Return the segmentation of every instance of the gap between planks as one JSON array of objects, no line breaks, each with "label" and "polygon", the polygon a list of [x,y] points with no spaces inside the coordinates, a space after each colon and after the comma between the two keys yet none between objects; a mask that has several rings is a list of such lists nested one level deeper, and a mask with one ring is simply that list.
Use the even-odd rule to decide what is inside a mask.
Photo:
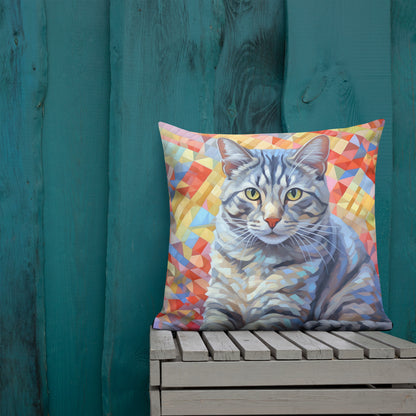
[{"label": "gap between planks", "polygon": [[[228,333],[221,331],[206,331],[202,332],[186,331],[175,332],[159,330],[151,330],[151,345],[150,358],[162,360],[181,359],[185,361],[206,361],[211,359],[215,361],[239,361],[241,357],[245,360],[270,360],[271,356],[278,360],[294,360],[301,359],[303,354],[304,359],[332,359],[334,354],[337,359],[363,359],[365,354],[366,358],[374,359],[380,358],[384,359],[392,358],[396,355],[401,358],[416,358],[416,344],[378,331],[362,331],[358,332],[340,331],[327,332],[323,331],[252,331],[232,331]],[[179,347],[181,356],[177,357],[177,346],[175,349],[175,342]]]}]

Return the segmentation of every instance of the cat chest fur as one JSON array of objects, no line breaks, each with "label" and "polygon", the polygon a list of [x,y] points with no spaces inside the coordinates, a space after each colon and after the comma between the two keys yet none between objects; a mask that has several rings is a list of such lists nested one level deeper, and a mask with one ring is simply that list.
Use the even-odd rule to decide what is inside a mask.
[{"label": "cat chest fur", "polygon": [[264,318],[268,310],[275,315],[279,314],[299,318],[308,316],[316,289],[318,277],[319,263],[312,261],[306,266],[308,270],[305,269],[305,264],[296,264],[286,265],[278,255],[273,256],[260,250],[256,251],[245,256],[244,261],[233,259],[219,251],[212,252],[213,276],[208,291],[208,304],[212,298],[221,304],[232,313],[238,313],[246,325]]}]

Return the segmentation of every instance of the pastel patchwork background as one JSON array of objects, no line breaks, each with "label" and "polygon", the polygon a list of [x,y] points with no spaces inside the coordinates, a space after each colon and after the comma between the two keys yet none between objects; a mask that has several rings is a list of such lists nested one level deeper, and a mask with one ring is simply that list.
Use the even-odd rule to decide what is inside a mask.
[{"label": "pastel patchwork background", "polygon": [[206,293],[210,278],[210,246],[214,239],[215,219],[221,202],[219,197],[225,176],[222,169],[222,164],[216,150],[216,138],[223,137],[231,139],[249,149],[296,149],[318,135],[325,134],[330,138],[330,151],[326,175],[330,196],[330,207],[332,214],[336,215],[356,231],[375,265],[378,273],[374,209],[375,195],[375,169],[377,158],[378,145],[385,120],[377,120],[372,122],[348,128],[324,130],[314,132],[242,135],[212,134],[193,133],[164,123],[159,123],[160,132],[164,149],[170,199],[171,224],[167,274],[163,308],[154,321],[154,328],[197,330],[202,323]]}]

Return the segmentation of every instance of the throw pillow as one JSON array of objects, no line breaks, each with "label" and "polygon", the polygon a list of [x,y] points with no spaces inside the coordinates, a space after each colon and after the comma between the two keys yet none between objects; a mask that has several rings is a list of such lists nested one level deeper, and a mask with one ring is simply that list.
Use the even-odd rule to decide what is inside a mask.
[{"label": "throw pillow", "polygon": [[193,133],[164,123],[159,123],[167,171],[171,219],[167,275],[163,308],[154,321],[153,328],[176,330],[293,330],[304,329],[327,330],[388,330],[393,326],[383,310],[378,273],[374,209],[375,175],[378,145],[385,120],[377,120],[366,124],[345,128],[302,133],[253,134],[243,135]]}]

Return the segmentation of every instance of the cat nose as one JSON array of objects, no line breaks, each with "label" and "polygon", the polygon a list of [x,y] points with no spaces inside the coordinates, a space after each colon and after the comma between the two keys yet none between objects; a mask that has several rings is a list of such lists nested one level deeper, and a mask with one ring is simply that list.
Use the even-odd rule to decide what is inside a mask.
[{"label": "cat nose", "polygon": [[280,218],[276,218],[268,217],[270,218],[266,218],[265,220],[269,225],[272,230],[280,220]]}]

